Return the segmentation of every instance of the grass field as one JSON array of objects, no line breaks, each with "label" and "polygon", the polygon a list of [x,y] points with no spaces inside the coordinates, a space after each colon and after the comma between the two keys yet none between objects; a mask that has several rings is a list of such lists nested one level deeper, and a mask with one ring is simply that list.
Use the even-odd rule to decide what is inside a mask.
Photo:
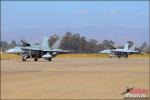
[{"label": "grass field", "polygon": [[[108,55],[106,54],[61,54],[63,55],[59,55],[56,57],[63,58],[108,58]],[[10,59],[19,59],[22,57],[20,55],[14,54],[1,53],[1,59],[0,57],[1,60],[5,59],[9,60]],[[134,55],[129,55],[130,58],[136,58],[134,57],[138,58],[145,57],[149,57],[149,54],[145,54],[141,55],[142,54],[136,55],[138,54],[132,54]]]}]

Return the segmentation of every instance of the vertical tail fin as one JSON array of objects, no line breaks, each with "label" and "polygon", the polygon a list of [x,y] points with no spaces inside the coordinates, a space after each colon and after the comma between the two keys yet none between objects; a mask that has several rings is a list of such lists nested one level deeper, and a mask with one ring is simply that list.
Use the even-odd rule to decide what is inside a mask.
[{"label": "vertical tail fin", "polygon": [[41,46],[46,49],[49,49],[49,41],[48,43],[49,38],[48,37],[44,37],[42,42]]},{"label": "vertical tail fin", "polygon": [[58,40],[52,45],[52,49],[59,49],[60,47],[61,42],[62,38],[61,36],[59,39],[58,37]]},{"label": "vertical tail fin", "polygon": [[127,42],[124,47],[124,50],[128,50],[130,48],[128,47],[129,45]]}]

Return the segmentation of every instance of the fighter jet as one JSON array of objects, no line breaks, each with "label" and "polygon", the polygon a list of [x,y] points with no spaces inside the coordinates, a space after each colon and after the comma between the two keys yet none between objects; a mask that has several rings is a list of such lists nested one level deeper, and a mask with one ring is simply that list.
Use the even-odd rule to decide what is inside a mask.
[{"label": "fighter jet", "polygon": [[136,51],[134,46],[133,45],[130,49],[128,46],[130,44],[126,43],[123,49],[116,49],[118,48],[114,49],[107,49],[99,52],[101,53],[108,54],[110,58],[115,57],[119,57],[117,58],[123,57],[128,58],[128,55],[133,54],[140,54],[143,52],[137,51]]},{"label": "fighter jet", "polygon": [[52,61],[52,58],[56,57],[59,54],[69,53],[71,51],[69,50],[63,50],[59,48],[61,43],[61,39],[63,38],[59,38],[50,49],[50,46],[49,48],[48,37],[44,37],[43,41],[41,45],[33,45],[24,40],[21,40],[22,44],[23,44],[22,46],[18,46],[13,48],[6,51],[4,52],[8,53],[17,54],[21,54],[22,56],[22,61],[26,61],[29,58],[34,58],[34,61],[36,61],[40,58],[43,58],[49,61]]}]

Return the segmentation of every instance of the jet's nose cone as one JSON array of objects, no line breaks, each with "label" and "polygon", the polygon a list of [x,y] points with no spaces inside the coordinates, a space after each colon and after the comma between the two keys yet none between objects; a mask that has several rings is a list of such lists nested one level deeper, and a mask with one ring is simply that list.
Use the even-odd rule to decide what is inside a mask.
[{"label": "jet's nose cone", "polygon": [[23,53],[24,51],[19,48],[12,48],[14,49],[10,49],[4,52],[8,53]]},{"label": "jet's nose cone", "polygon": [[8,49],[10,50],[5,51],[5,53],[11,53],[12,51],[12,49]]},{"label": "jet's nose cone", "polygon": [[104,51],[100,51],[100,53],[104,53]]},{"label": "jet's nose cone", "polygon": [[101,51],[99,52],[101,53],[105,53],[103,54],[107,53],[106,54],[110,53],[110,50],[106,50],[108,49]]},{"label": "jet's nose cone", "polygon": [[105,50],[101,51],[99,52],[101,53],[107,53],[107,51]]}]

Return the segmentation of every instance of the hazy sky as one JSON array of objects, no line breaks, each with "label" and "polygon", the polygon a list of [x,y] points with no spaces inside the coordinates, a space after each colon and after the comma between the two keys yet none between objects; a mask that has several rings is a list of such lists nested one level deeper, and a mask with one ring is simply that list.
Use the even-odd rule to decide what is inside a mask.
[{"label": "hazy sky", "polygon": [[19,41],[21,37],[25,37],[29,41],[37,42],[41,41],[42,37],[49,36],[53,34],[57,34],[61,35],[68,31],[74,33],[78,33],[85,37],[90,38],[97,39],[98,41],[102,41],[105,39],[113,40],[119,44],[124,43],[128,40],[133,40],[138,44],[148,40],[149,34],[149,5],[148,1],[92,1],[1,1],[1,34],[2,40],[10,41],[13,40]]}]

